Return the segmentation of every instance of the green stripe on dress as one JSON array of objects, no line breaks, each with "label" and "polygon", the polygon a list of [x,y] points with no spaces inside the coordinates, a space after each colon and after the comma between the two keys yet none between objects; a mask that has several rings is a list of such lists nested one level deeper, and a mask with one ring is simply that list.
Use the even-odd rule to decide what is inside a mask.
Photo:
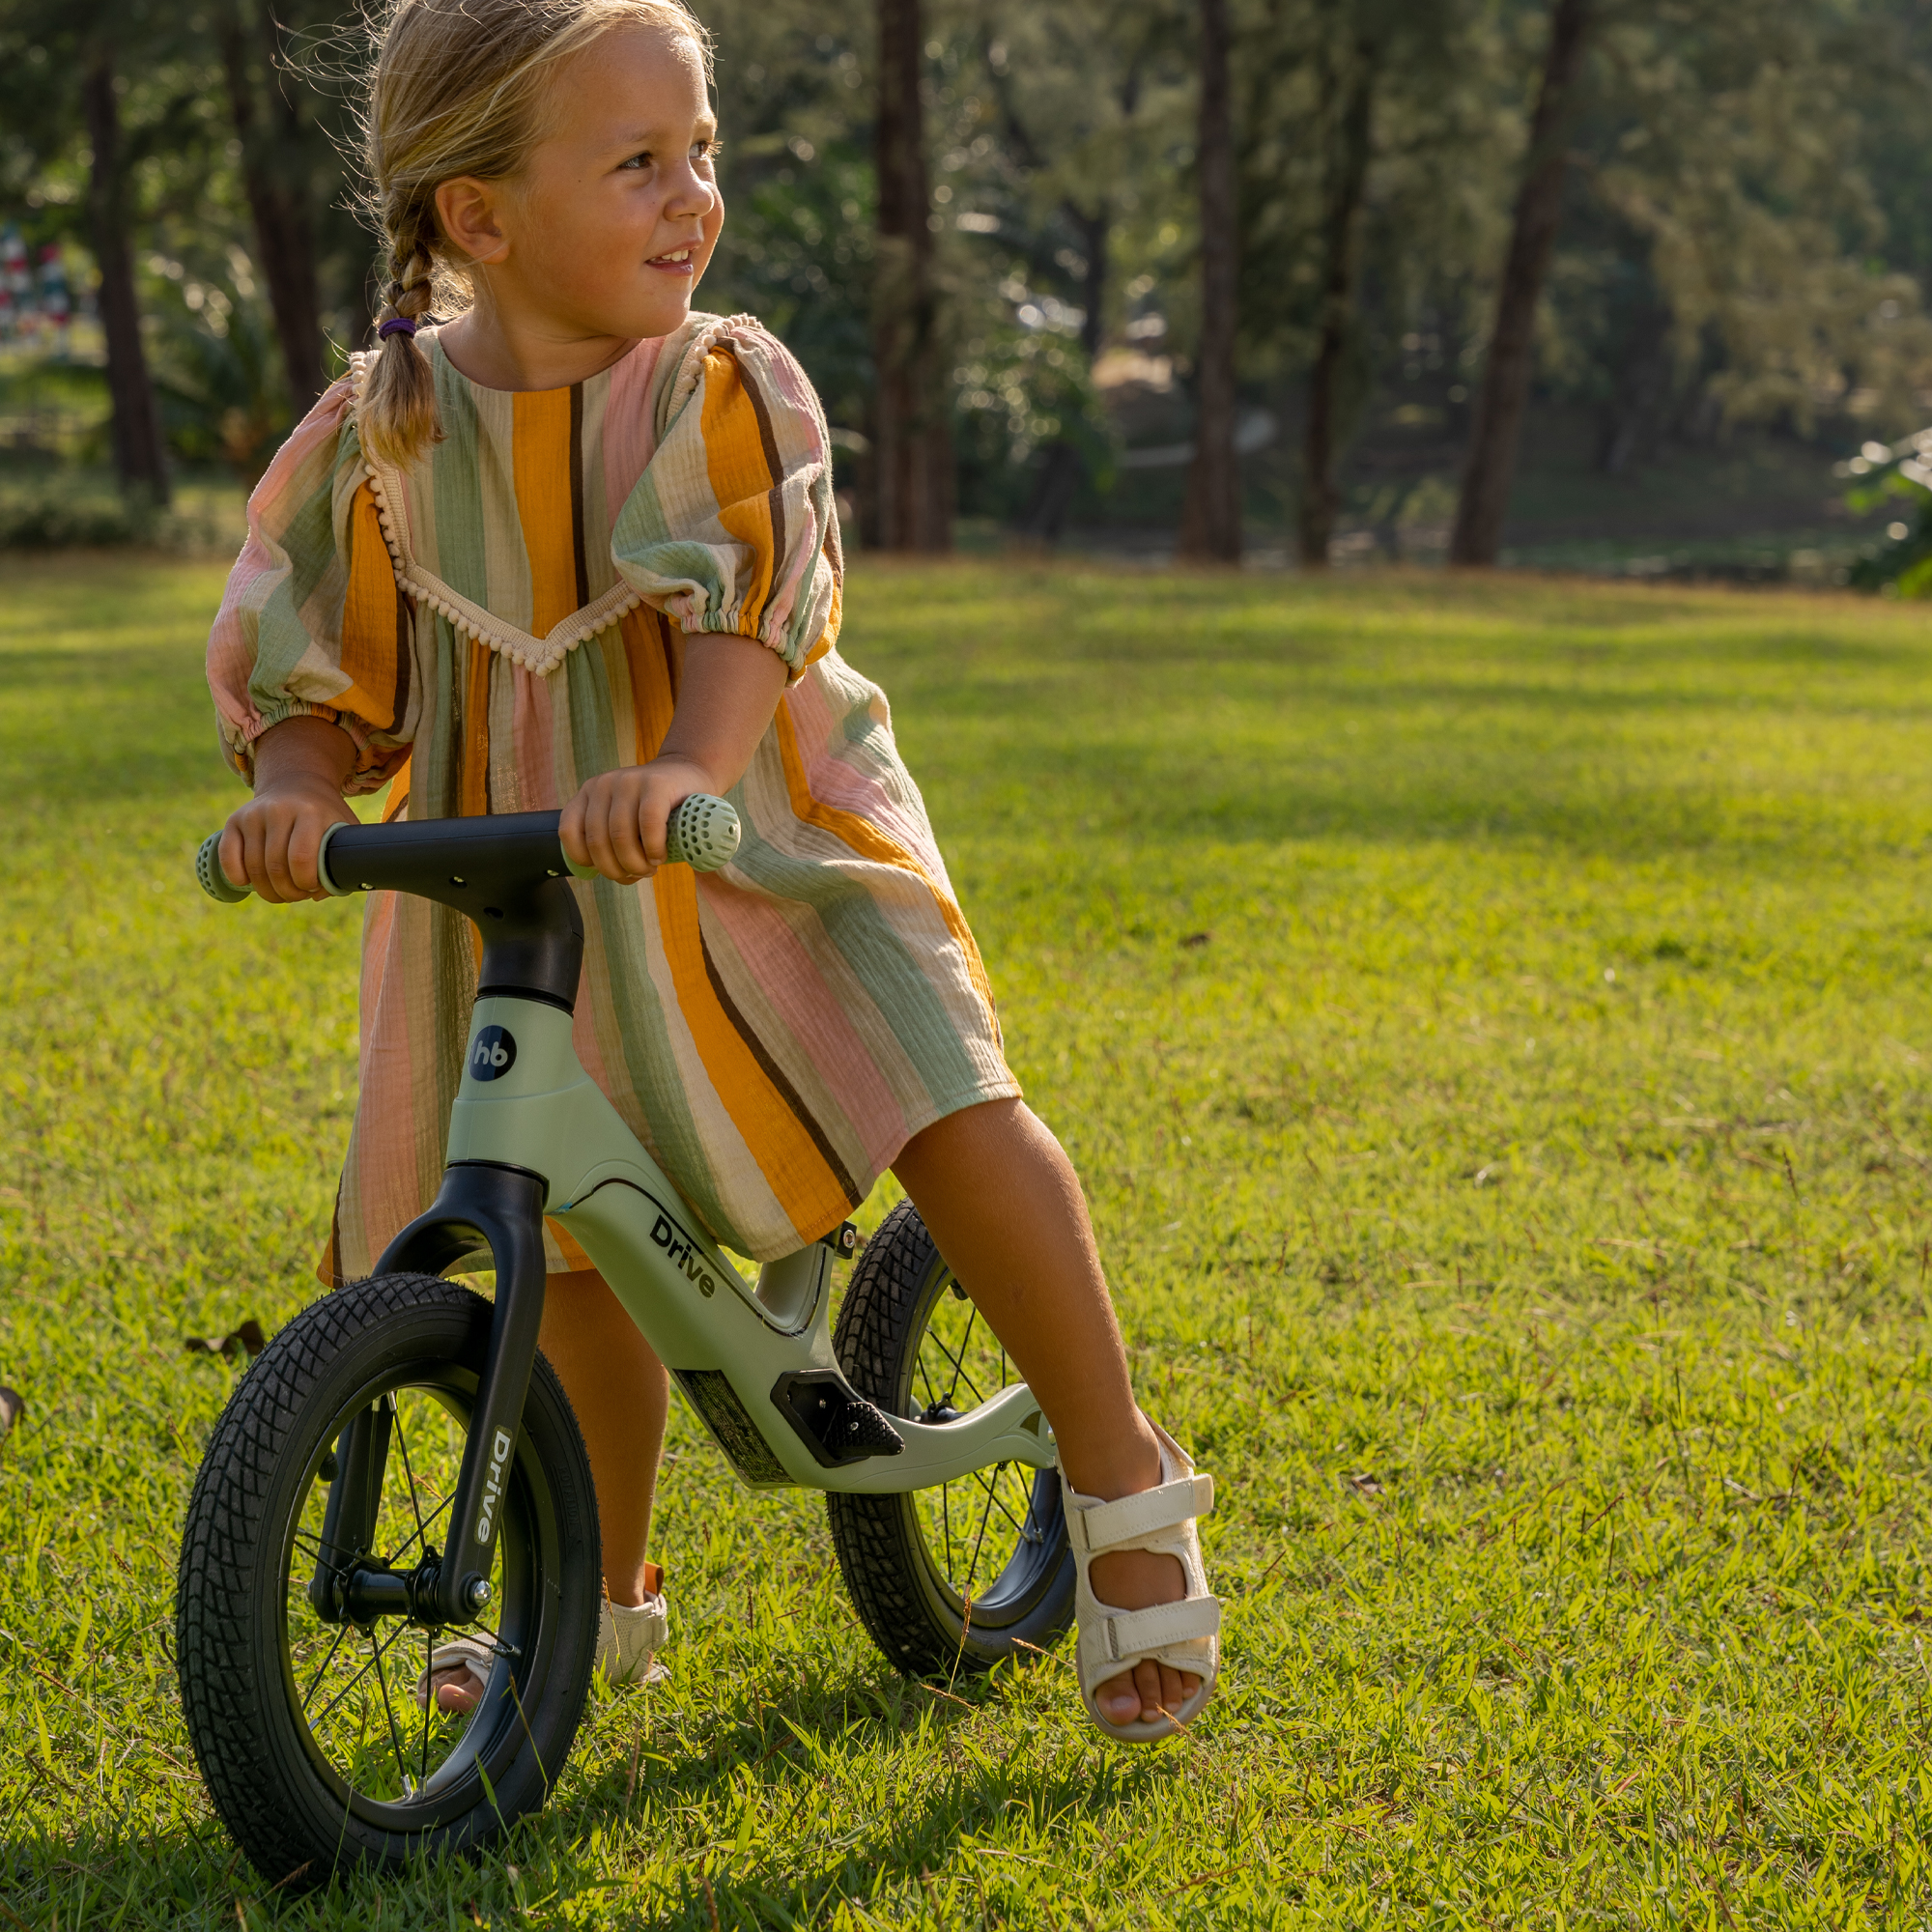
[{"label": "green stripe on dress", "polygon": [[434,562],[425,556],[424,564],[464,597],[480,605],[487,600],[489,570],[486,549],[487,522],[484,505],[484,482],[479,464],[479,427],[469,386],[440,353],[434,359],[443,439],[426,467],[434,504],[437,554]]},{"label": "green stripe on dress", "polygon": [[[599,877],[580,901],[586,915],[586,956],[599,955],[608,975],[608,997],[617,1035],[617,1056],[639,1110],[648,1120],[661,1160],[678,1175],[681,1189],[713,1230],[730,1228],[709,1155],[686,1097],[662,1002],[650,972],[639,891]],[[612,632],[573,652],[566,662],[567,698],[579,782],[622,763],[613,699],[619,680],[628,691],[628,675]],[[603,655],[613,648],[619,663],[613,666]]]}]

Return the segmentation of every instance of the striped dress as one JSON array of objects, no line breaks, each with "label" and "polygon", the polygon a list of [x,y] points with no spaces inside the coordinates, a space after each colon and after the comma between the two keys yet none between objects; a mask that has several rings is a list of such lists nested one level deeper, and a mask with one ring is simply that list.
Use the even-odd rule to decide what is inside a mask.
[{"label": "striped dress", "polygon": [[[838,655],[841,567],[826,424],[811,386],[792,357],[752,319],[697,316],[582,384],[542,392],[490,391],[462,377],[426,330],[444,439],[405,474],[368,460],[355,427],[360,360],[296,430],[250,498],[248,534],[210,638],[209,675],[230,761],[247,781],[260,733],[295,714],[333,720],[356,745],[350,793],[392,787],[385,816],[436,817],[560,808],[590,776],[653,757],[671,720],[683,656],[715,631],[761,639],[788,666],[789,685],[733,799],[746,834],[736,862],[711,876],[671,866],[634,888],[600,879],[577,885],[588,943],[574,1037],[582,1062],[716,1239],[759,1261],[784,1255],[837,1226],[917,1131],[954,1110],[1019,1091],[1005,1063],[991,992],[913,781],[896,753],[885,696]],[[365,1276],[391,1236],[434,1199],[478,968],[476,937],[459,914],[415,897],[378,893],[365,909],[358,1096],[323,1277],[332,1283]],[[554,1224],[547,1232],[554,1270],[589,1264]]]}]

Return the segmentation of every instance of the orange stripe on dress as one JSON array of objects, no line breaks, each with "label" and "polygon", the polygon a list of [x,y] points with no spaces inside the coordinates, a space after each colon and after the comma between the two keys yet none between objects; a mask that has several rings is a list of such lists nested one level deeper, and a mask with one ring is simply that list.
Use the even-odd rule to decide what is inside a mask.
[{"label": "orange stripe on dress", "polygon": [[541,639],[579,608],[571,449],[571,390],[567,389],[513,393],[513,476],[519,519],[529,567],[532,599],[531,633]]},{"label": "orange stripe on dress", "polygon": [[636,762],[645,763],[657,756],[672,720],[675,703],[670,643],[667,631],[669,620],[645,605],[627,612],[620,622],[620,633],[630,674],[636,740]]},{"label": "orange stripe on dress", "polygon": [[491,650],[481,640],[471,639],[465,687],[462,746],[458,791],[460,815],[484,815],[490,810],[488,785],[491,744],[489,710],[491,683]]},{"label": "orange stripe on dress", "polygon": [[365,481],[355,493],[349,516],[349,552],[342,621],[340,667],[352,685],[331,702],[379,729],[392,729],[397,723],[399,678],[398,588],[371,486]]},{"label": "orange stripe on dress", "polygon": [[705,358],[704,393],[700,425],[710,485],[724,528],[753,551],[752,582],[740,591],[737,628],[742,635],[755,636],[775,579],[776,546],[769,497],[780,479],[773,472],[758,414],[735,356],[724,351],[712,351]]},{"label": "orange stripe on dress", "polygon": [[546,1216],[544,1225],[551,1237],[556,1244],[569,1272],[579,1272],[591,1269],[595,1264],[561,1223],[555,1219]]},{"label": "orange stripe on dress", "polygon": [[714,1091],[802,1241],[811,1240],[844,1217],[853,1205],[808,1130],[724,1011],[705,968],[695,876],[684,866],[661,868],[652,881],[660,931],[678,1004]]},{"label": "orange stripe on dress", "polygon": [[917,857],[867,818],[818,800],[811,791],[792,722],[783,702],[775,717],[793,816],[833,833],[862,857],[915,873],[927,888],[963,954],[970,979],[997,1028],[997,1010],[989,980],[971,930],[955,901],[929,874]]}]

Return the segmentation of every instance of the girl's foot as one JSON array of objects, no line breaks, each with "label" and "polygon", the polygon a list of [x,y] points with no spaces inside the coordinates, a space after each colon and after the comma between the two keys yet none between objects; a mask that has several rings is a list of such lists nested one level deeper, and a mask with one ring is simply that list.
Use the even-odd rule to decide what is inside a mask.
[{"label": "girl's foot", "polygon": [[[1180,1601],[1186,1596],[1184,1574],[1178,1558],[1140,1549],[1122,1549],[1094,1557],[1089,1571],[1094,1595],[1100,1602],[1124,1610],[1134,1610]],[[1114,1723],[1125,1725],[1177,1710],[1200,1690],[1200,1676],[1150,1659],[1100,1685],[1094,1696],[1102,1713]]]},{"label": "girl's foot", "polygon": [[[601,1608],[596,1670],[617,1688],[662,1681],[669,1674],[655,1656],[668,1639],[668,1606],[662,1590],[663,1571],[657,1564],[644,1564],[641,1571],[646,1592],[642,1602],[634,1605],[616,1605],[607,1597]],[[439,1711],[450,1716],[467,1716],[475,1710],[487,1687],[495,1652],[485,1641],[460,1636],[434,1650],[429,1670],[418,1680],[415,1695],[419,1709],[427,1709],[432,1700]]]},{"label": "girl's foot", "polygon": [[[1126,1445],[1126,1470],[1088,1493],[1066,1479],[1067,1524],[1077,1567],[1078,1671],[1092,1712],[1103,1729],[1124,1741],[1151,1740],[1181,1730],[1203,1706],[1218,1666],[1219,1603],[1207,1588],[1195,1520],[1212,1507],[1212,1478],[1197,1475],[1189,1458],[1164,1434],[1136,1414],[1137,1438]],[[1076,1465],[1092,1480],[1098,1475],[1085,1460]]]}]

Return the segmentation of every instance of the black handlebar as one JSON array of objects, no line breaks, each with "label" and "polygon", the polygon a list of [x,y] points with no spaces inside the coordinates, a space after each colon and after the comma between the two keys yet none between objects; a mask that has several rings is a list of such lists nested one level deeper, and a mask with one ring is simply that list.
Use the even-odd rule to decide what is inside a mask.
[{"label": "black handlebar", "polygon": [[[465,914],[479,927],[485,947],[479,993],[521,991],[569,1008],[574,1002],[582,957],[582,928],[574,895],[565,883],[573,871],[558,841],[559,811],[332,826],[324,838],[319,867],[325,889],[339,895],[357,891],[394,890],[429,898]],[[694,793],[673,809],[668,829],[667,861],[715,870],[735,856],[742,836],[738,814],[726,800]],[[249,895],[251,888],[235,886],[220,868],[218,832],[204,841],[196,858],[197,878],[213,898],[232,904]]]}]

